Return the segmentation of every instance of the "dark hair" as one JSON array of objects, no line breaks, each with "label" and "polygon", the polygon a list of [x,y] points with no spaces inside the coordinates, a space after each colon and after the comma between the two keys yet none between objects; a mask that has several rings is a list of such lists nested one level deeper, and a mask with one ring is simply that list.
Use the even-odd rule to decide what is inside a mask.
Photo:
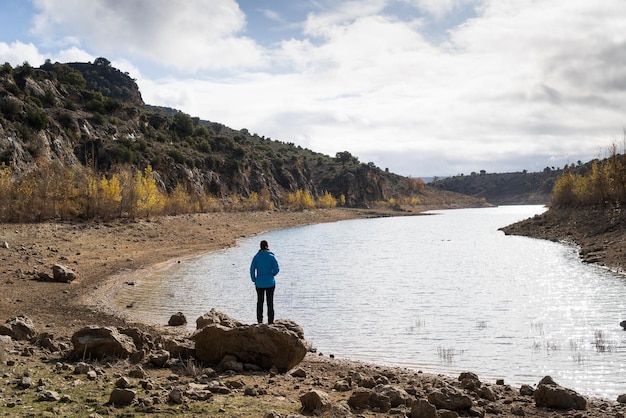
[{"label": "dark hair", "polygon": [[266,240],[262,240],[260,243],[260,249],[265,250],[265,249],[269,249],[269,245],[267,241]]}]

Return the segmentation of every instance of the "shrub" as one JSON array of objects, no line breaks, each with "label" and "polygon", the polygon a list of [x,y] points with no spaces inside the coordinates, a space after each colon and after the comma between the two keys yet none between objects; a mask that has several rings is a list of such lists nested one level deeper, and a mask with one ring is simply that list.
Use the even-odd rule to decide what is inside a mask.
[{"label": "shrub", "polygon": [[48,118],[45,112],[39,110],[35,108],[30,107],[27,109],[26,120],[27,124],[36,130],[42,130],[46,128],[48,124]]}]

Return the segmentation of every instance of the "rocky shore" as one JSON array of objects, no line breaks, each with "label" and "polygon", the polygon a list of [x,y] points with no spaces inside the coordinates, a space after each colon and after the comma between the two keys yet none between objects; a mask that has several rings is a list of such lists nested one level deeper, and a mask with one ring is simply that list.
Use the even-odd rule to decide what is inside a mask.
[{"label": "rocky shore", "polygon": [[525,236],[562,242],[577,246],[582,261],[599,265],[621,273],[626,272],[626,212],[618,206],[611,205],[602,207],[554,208],[534,217],[505,227],[500,229],[506,234]]},{"label": "rocky shore", "polygon": [[[276,228],[362,217],[398,215],[393,213],[336,209],[294,213],[269,212],[208,214],[155,219],[151,221],[75,224],[0,225],[0,295],[0,322],[7,321],[0,329],[0,366],[0,416],[157,416],[286,417],[307,416],[366,417],[389,416],[427,417],[481,416],[572,417],[626,417],[626,406],[615,400],[587,399],[547,378],[514,388],[503,381],[485,382],[469,371],[458,376],[431,375],[417,371],[338,359],[312,352],[307,353],[299,364],[287,371],[260,367],[231,358],[229,363],[205,364],[195,357],[191,336],[182,326],[151,327],[114,315],[100,298],[115,286],[112,276],[233,245],[238,238]],[[77,348],[75,336],[90,325],[111,329],[111,333],[132,336],[127,355],[88,356],[86,347]],[[56,280],[51,265],[62,265],[73,273]]]}]

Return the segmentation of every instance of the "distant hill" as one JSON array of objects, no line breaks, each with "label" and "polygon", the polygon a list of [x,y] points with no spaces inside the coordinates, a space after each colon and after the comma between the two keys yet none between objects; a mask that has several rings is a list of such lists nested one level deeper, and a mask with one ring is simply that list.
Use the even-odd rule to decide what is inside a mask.
[{"label": "distant hill", "polygon": [[[370,162],[364,163],[348,151],[329,156],[287,142],[277,141],[244,129],[235,130],[216,122],[205,121],[174,109],[145,105],[134,79],[112,67],[106,58],[98,58],[92,63],[53,63],[48,61],[38,69],[26,64],[13,68],[8,63],[0,67],[0,164],[9,169],[14,181],[47,166],[73,167],[91,170],[92,175],[110,177],[127,169],[143,172],[148,166],[152,168],[159,189],[164,193],[184,192],[188,196],[231,201],[261,197],[280,209],[286,195],[301,191],[315,199],[329,195],[345,206],[360,207],[382,204],[401,206],[405,204],[446,204],[479,205],[483,201],[425,186],[423,180],[397,175]],[[42,191],[42,199],[47,199],[46,192]]]},{"label": "distant hill", "polygon": [[450,191],[484,199],[488,202],[495,205],[532,204],[549,204],[554,183],[563,170],[547,168],[540,172],[531,173],[525,172],[503,173],[474,173],[468,176],[460,175],[434,180],[430,185],[441,190]]}]

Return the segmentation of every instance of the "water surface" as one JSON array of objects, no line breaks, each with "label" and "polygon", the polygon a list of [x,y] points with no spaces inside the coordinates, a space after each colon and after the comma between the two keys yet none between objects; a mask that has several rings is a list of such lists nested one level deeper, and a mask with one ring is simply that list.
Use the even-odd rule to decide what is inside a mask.
[{"label": "water surface", "polygon": [[323,354],[450,374],[471,370],[487,381],[503,378],[509,384],[536,384],[544,375],[550,375],[559,383],[587,395],[611,398],[626,392],[626,340],[619,323],[625,317],[626,278],[601,268],[580,263],[576,248],[558,243],[505,235],[497,229],[543,211],[543,206],[506,206],[497,208],[432,211],[430,215],[343,221],[274,231],[238,242],[239,246],[187,261],[139,280],[135,286],[126,288],[116,297],[118,307],[133,306],[129,311],[144,321],[166,323],[170,315],[181,310],[193,325],[197,317],[215,307],[242,321],[255,323],[256,294],[248,275],[249,264],[261,238],[268,240],[281,265],[275,299],[276,317],[292,319],[303,327],[307,340]]}]

